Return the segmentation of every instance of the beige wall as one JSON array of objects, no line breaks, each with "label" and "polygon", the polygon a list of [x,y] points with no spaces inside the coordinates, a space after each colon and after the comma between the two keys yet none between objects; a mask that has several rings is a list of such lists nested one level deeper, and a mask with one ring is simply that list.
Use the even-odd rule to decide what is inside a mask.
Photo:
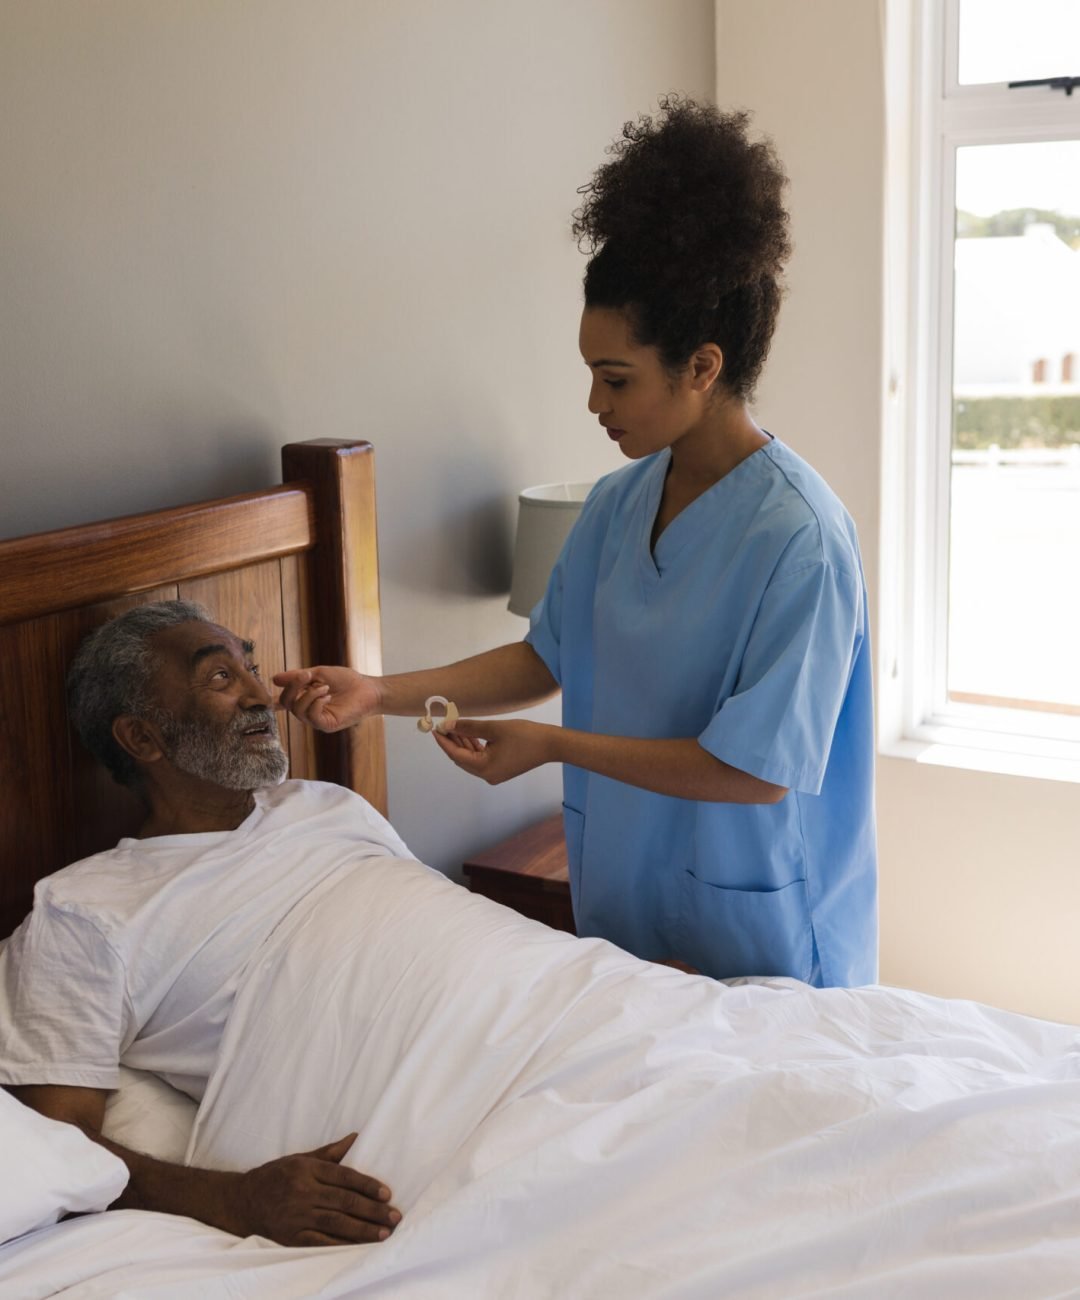
[{"label": "beige wall", "polygon": [[[526,623],[505,611],[516,492],[531,483],[595,478],[619,460],[585,409],[587,386],[576,342],[582,260],[567,231],[576,193],[623,122],[672,88],[711,96],[714,78],[711,0],[98,0],[0,0],[0,437],[4,446],[0,537],[276,482],[280,443],[307,437],[369,437],[377,446],[386,665],[409,668],[521,637]],[[550,768],[495,791],[458,773],[405,721],[389,720],[391,815],[417,855],[444,868],[559,805],[559,775]]]},{"label": "beige wall", "polygon": [[[277,446],[292,438],[369,436],[378,446],[386,663],[395,670],[521,636],[525,624],[504,611],[514,494],[527,483],[593,477],[617,462],[584,410],[585,386],[575,341],[581,259],[566,232],[574,196],[621,122],[670,88],[713,93],[712,4],[696,0],[0,0],[0,429],[4,466],[0,536],[261,485],[277,479]],[[717,99],[747,106],[775,137],[791,174],[796,251],[789,298],[759,404],[759,416],[825,473],[858,521],[876,607],[879,519],[882,101],[879,5],[875,0],[717,0]],[[1074,957],[1080,909],[1077,788],[889,761],[879,764],[883,978],[900,984],[1080,1021],[1080,988]],[[444,868],[558,803],[554,770],[491,791],[449,769],[404,721],[390,720],[392,815],[417,854]]]},{"label": "beige wall", "polygon": [[[884,123],[882,4],[869,0],[717,0],[717,102],[754,108],[758,125],[773,136],[790,173],[795,250],[789,296],[758,405],[759,418],[814,463],[841,494],[858,523],[874,610],[879,609],[880,445],[881,434]],[[1080,1022],[1080,792],[1074,784],[1005,777],[884,758],[879,761],[878,804],[881,875],[881,974],[884,981],[949,996],[970,997],[1038,1015]]]}]

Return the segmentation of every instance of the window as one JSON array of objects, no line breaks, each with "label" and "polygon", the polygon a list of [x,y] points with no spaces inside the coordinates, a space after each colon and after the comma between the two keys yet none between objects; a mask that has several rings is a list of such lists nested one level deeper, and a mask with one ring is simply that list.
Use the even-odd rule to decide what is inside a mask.
[{"label": "window", "polygon": [[889,379],[883,468],[882,737],[885,749],[937,761],[1080,780],[1080,385],[1075,358],[1080,351],[1080,1],[1072,0],[895,0],[888,9],[889,182],[886,293]]}]

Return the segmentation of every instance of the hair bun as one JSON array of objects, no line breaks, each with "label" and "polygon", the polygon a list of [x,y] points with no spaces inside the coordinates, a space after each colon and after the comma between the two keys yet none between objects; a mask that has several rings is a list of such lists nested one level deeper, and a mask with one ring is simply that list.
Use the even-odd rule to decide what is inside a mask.
[{"label": "hair bun", "polygon": [[585,274],[586,305],[629,309],[639,343],[657,345],[667,365],[682,366],[703,341],[716,341],[725,353],[723,384],[738,396],[749,396],[767,354],[781,296],[780,275],[791,250],[783,193],[787,180],[769,140],[750,140],[748,112],[727,112],[676,94],[661,98],[657,115],[626,122],[618,139],[607,149],[610,157],[578,192],[584,201],[573,215],[573,230],[581,248],[593,254]]}]

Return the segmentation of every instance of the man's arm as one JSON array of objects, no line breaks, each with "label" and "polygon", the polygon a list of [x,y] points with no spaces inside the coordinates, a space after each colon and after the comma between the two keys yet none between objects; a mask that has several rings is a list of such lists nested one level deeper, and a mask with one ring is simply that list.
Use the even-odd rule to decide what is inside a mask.
[{"label": "man's arm", "polygon": [[286,1156],[242,1173],[195,1169],[159,1161],[109,1141],[101,1135],[107,1092],[99,1089],[53,1085],[28,1085],[9,1088],[20,1101],[47,1117],[72,1124],[123,1160],[130,1172],[129,1184],[110,1208],[137,1208],[188,1216],[242,1237],[257,1234],[289,1246],[335,1245],[374,1242],[388,1237],[402,1216],[390,1203],[390,1190],[376,1180],[340,1164],[355,1138],[355,1133],[311,1152]]}]

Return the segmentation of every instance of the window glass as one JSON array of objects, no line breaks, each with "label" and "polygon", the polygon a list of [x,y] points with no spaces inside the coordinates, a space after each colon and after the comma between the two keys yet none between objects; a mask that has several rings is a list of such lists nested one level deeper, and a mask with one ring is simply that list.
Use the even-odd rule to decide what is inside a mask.
[{"label": "window glass", "polygon": [[1080,74],[1080,0],[961,0],[959,15],[959,58],[958,79],[961,84],[993,83]]},{"label": "window glass", "polygon": [[947,689],[952,701],[1080,715],[1080,141],[960,147],[956,154],[956,215]]}]

